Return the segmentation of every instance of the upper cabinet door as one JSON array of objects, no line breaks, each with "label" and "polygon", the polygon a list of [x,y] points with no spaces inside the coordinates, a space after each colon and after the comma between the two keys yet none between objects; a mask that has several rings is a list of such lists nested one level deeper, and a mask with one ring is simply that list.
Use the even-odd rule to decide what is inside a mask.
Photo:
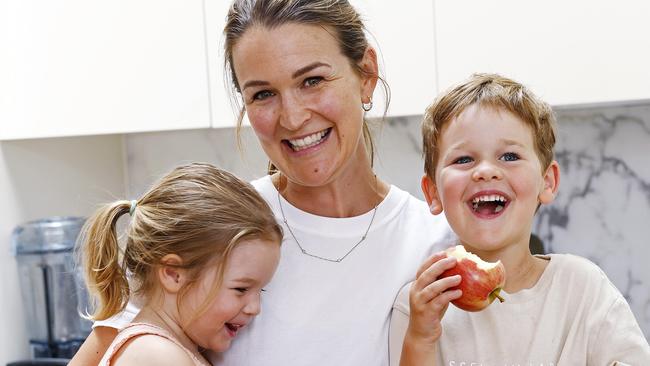
[{"label": "upper cabinet door", "polygon": [[225,127],[231,127],[235,126],[238,114],[236,102],[239,95],[231,95],[230,86],[227,80],[224,67],[224,46],[225,38],[223,31],[225,26],[227,13],[230,6],[231,0],[205,0],[206,26],[207,47],[208,51],[209,79],[211,92],[212,114],[212,127],[216,128]]},{"label": "upper cabinet door", "polygon": [[[370,33],[370,42],[377,48],[380,59],[380,71],[384,71],[385,78],[391,90],[391,98],[387,116],[422,115],[437,93],[436,65],[434,34],[434,13],[433,0],[399,1],[352,0],[350,2],[361,14]],[[374,93],[376,102],[370,116],[382,116],[384,107],[380,83]]]},{"label": "upper cabinet door", "polygon": [[[391,100],[386,116],[420,115],[437,93],[435,67],[433,9],[433,1],[415,1],[406,6],[397,1],[351,0],[351,4],[360,12],[370,33],[369,42],[377,48],[381,70],[391,90]],[[213,127],[233,126],[237,112],[231,101],[232,96],[227,89],[230,85],[225,85],[223,44],[224,38],[222,33],[230,0],[206,0],[207,25],[210,72],[213,107]],[[369,115],[373,117],[383,117],[385,102],[379,83],[374,95],[374,106]]]},{"label": "upper cabinet door", "polygon": [[10,139],[116,133],[210,127],[210,113],[203,0],[114,0],[110,1],[64,0],[43,1],[22,0],[4,2],[0,39],[0,139]]},{"label": "upper cabinet door", "polygon": [[554,105],[561,105],[650,99],[650,2],[631,0],[612,1],[596,0],[578,0],[568,1],[552,0],[535,2],[514,0],[484,1],[460,0],[435,0],[437,53],[438,57],[439,87],[443,90],[477,72],[496,72],[515,79],[531,87],[538,95]]}]

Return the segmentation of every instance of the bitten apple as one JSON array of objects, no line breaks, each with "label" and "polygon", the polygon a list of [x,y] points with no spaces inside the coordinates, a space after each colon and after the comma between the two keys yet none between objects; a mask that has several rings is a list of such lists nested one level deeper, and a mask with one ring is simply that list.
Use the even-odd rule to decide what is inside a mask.
[{"label": "bitten apple", "polygon": [[462,244],[445,250],[447,256],[457,258],[457,263],[455,267],[444,272],[439,278],[441,278],[457,275],[461,275],[461,283],[451,290],[459,289],[462,290],[462,296],[451,302],[460,309],[473,312],[482,310],[492,303],[497,297],[502,303],[504,300],[499,294],[505,283],[505,268],[501,262],[492,263],[484,261],[476,255],[466,251]]}]

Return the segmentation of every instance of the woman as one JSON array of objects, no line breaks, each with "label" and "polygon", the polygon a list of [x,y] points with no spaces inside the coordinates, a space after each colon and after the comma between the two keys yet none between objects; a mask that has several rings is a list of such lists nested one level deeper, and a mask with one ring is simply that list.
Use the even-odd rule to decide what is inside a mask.
[{"label": "woman", "polygon": [[[373,144],[363,114],[372,108],[372,97],[379,78],[376,51],[369,46],[359,14],[346,0],[235,0],[230,9],[225,30],[226,68],[232,78],[232,85],[243,104],[241,118],[245,112],[271,164],[270,175],[253,182],[283,224],[285,234],[279,267],[263,297],[262,312],[254,322],[239,332],[230,350],[210,360],[217,365],[388,365],[388,324],[393,302],[400,288],[412,280],[418,267],[430,253],[440,250],[454,240],[445,220],[430,214],[425,203],[376,177],[372,169]],[[113,332],[99,326],[74,362],[100,349]],[[118,321],[108,326],[120,326]]]}]

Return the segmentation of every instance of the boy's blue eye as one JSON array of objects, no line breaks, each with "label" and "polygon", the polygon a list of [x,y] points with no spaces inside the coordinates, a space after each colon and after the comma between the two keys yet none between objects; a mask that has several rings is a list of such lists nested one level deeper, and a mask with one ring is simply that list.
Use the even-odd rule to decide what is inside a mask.
[{"label": "boy's blue eye", "polygon": [[454,164],[465,164],[470,162],[473,160],[469,157],[467,156],[463,156],[458,158],[453,161]]},{"label": "boy's blue eye", "polygon": [[519,155],[518,155],[515,153],[509,152],[502,155],[502,159],[505,161],[514,161],[519,160]]}]

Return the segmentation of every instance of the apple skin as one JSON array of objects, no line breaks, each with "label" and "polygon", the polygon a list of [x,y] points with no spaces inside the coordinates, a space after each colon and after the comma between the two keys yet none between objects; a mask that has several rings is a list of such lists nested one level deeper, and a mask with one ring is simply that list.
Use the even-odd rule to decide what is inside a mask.
[{"label": "apple skin", "polygon": [[[492,263],[483,261],[477,256],[466,251],[462,245],[458,245],[445,251],[446,256],[452,256],[457,258],[457,263],[455,267],[445,271],[439,278],[447,277],[457,275],[461,275],[461,283],[449,290],[461,289],[463,296],[451,302],[457,307],[466,311],[473,312],[483,310],[497,298],[503,303],[504,300],[499,294],[505,283],[505,268],[501,262]],[[492,266],[488,269],[480,268],[479,263],[483,266]]]}]

